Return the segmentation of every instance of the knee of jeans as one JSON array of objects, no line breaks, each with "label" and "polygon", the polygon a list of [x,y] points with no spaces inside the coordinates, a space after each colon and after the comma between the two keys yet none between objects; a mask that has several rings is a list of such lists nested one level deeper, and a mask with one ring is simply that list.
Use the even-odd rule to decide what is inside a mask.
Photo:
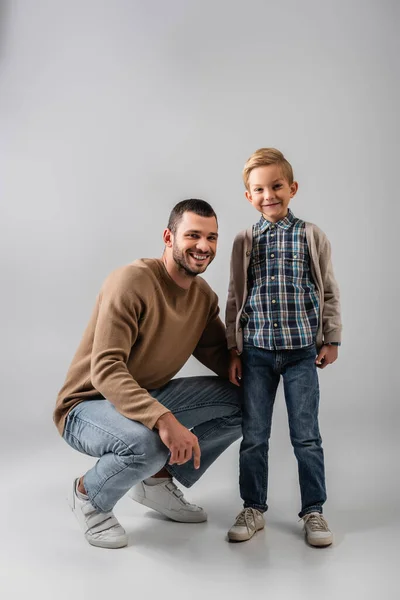
[{"label": "knee of jeans", "polygon": [[169,449],[164,445],[157,433],[156,434],[147,437],[143,442],[143,453],[141,456],[141,462],[145,463],[151,472],[155,473],[164,467],[169,457]]}]

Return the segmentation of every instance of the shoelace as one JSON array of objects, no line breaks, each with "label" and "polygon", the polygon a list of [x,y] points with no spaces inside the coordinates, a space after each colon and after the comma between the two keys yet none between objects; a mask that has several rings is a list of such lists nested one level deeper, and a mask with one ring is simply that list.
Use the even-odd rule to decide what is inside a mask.
[{"label": "shoelace", "polygon": [[321,514],[315,514],[309,513],[311,514],[307,514],[303,517],[304,525],[307,523],[310,525],[312,531],[321,531],[325,532],[329,531],[328,525],[324,518]]},{"label": "shoelace", "polygon": [[246,526],[249,531],[255,528],[256,516],[256,511],[253,507],[248,507],[244,509],[239,514],[236,519],[235,526]]}]

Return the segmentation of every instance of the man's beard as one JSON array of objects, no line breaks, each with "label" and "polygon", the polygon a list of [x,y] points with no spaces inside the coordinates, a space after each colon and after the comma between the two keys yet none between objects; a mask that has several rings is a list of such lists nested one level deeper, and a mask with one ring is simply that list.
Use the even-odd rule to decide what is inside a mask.
[{"label": "man's beard", "polygon": [[197,275],[203,272],[213,259],[215,257],[212,255],[208,255],[209,258],[204,261],[206,264],[202,267],[200,266],[194,269],[188,262],[186,256],[185,252],[175,244],[173,246],[173,259],[181,273],[183,272],[186,275],[193,278]]}]

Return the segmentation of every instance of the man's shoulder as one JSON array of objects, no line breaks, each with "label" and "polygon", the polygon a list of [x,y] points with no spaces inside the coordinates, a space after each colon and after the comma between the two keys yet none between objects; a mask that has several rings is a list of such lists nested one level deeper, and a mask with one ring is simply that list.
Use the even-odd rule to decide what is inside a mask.
[{"label": "man's shoulder", "polygon": [[213,300],[216,298],[216,294],[212,288],[204,278],[199,275],[197,275],[194,281],[196,288],[198,292],[204,295],[211,300]]},{"label": "man's shoulder", "polygon": [[152,259],[142,258],[134,261],[126,265],[119,267],[112,271],[104,281],[103,289],[114,290],[122,293],[125,290],[132,292],[134,290],[144,292],[148,289],[152,289],[157,279],[158,263],[157,259]]}]

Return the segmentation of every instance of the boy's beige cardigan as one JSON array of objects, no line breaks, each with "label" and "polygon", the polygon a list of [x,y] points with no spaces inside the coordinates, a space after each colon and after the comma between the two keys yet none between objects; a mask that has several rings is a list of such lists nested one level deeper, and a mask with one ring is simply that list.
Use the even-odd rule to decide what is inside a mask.
[{"label": "boy's beige cardigan", "polygon": [[[320,315],[316,343],[318,350],[324,343],[335,342],[341,342],[341,332],[342,328],[340,310],[339,290],[334,275],[331,260],[331,246],[325,234],[314,224],[306,222],[306,238],[310,254],[311,271],[319,296]],[[226,334],[229,349],[236,347],[240,354],[243,349],[243,334],[240,319],[247,297],[247,272],[250,261],[252,246],[252,226],[237,235],[234,241],[231,258],[230,279],[226,309]]]}]

